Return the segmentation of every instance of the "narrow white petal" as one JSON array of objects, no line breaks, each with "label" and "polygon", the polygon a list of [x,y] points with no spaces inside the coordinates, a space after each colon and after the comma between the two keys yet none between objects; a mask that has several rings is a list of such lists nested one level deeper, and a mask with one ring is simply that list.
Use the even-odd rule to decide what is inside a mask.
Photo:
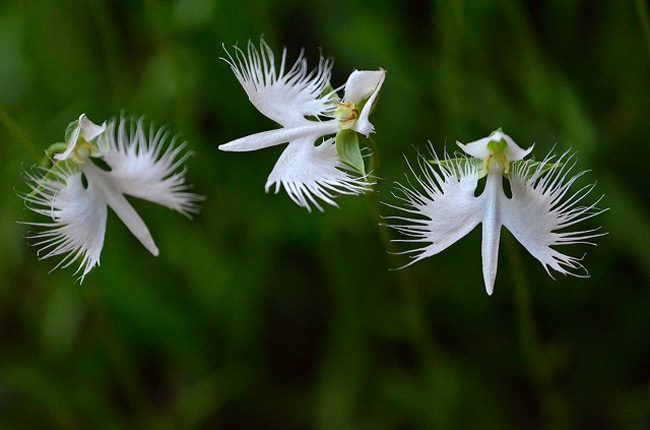
[{"label": "narrow white petal", "polygon": [[502,223],[501,219],[502,207],[504,202],[508,200],[504,193],[502,183],[503,177],[500,172],[487,174],[487,180],[486,187],[481,197],[484,212],[482,222],[482,244],[481,248],[483,277],[487,294],[492,295],[498,267],[498,257],[500,238]]},{"label": "narrow white petal", "polygon": [[242,152],[253,151],[305,138],[309,136],[314,136],[312,141],[322,136],[338,132],[338,123],[334,120],[322,122],[314,121],[309,121],[301,126],[295,127],[289,127],[273,130],[258,133],[237,139],[219,146],[218,148],[223,151]]},{"label": "narrow white petal", "polygon": [[352,101],[355,103],[368,97],[368,99],[352,129],[367,136],[374,131],[374,127],[369,121],[369,116],[373,108],[384,81],[386,73],[382,68],[378,71],[355,71],[350,77],[346,85],[346,96],[345,101]]},{"label": "narrow white petal", "polygon": [[415,185],[408,181],[408,187],[397,183],[399,192],[397,196],[405,206],[389,206],[403,211],[407,215],[396,217],[386,217],[387,220],[396,220],[400,223],[388,223],[387,226],[395,229],[405,235],[414,238],[409,242],[422,243],[422,247],[407,251],[413,260],[407,266],[422,259],[439,253],[472,231],[482,219],[481,199],[474,196],[479,175],[473,163],[454,162],[446,156],[442,165],[432,148],[431,153],[436,162],[437,168],[423,155],[418,154],[418,171],[409,165],[415,181]]},{"label": "narrow white petal", "polygon": [[191,153],[184,152],[185,144],[175,145],[175,137],[168,145],[169,132],[163,128],[156,129],[153,125],[146,129],[141,118],[136,124],[132,119],[129,128],[127,120],[122,119],[116,134],[115,122],[111,121],[108,134],[110,141],[109,148],[105,153],[103,158],[110,168],[111,172],[104,172],[113,188],[121,193],[144,199],[180,212],[189,217],[193,213],[198,212],[198,203],[203,197],[187,191],[192,187],[185,182],[185,170],[181,167]]},{"label": "narrow white petal", "polygon": [[23,196],[29,208],[37,213],[51,218],[52,223],[27,223],[48,228],[43,231],[30,236],[39,248],[38,255],[42,258],[64,255],[63,259],[53,268],[67,267],[80,259],[80,265],[76,273],[81,272],[80,282],[94,266],[98,265],[104,240],[107,214],[106,202],[102,193],[97,191],[95,182],[88,181],[85,189],[82,180],[82,172],[70,166],[61,165],[60,169],[44,177],[46,170],[40,169],[26,176],[32,191],[29,195]]},{"label": "narrow white petal", "polygon": [[234,56],[227,51],[228,58],[224,59],[228,63],[253,104],[261,113],[276,122],[284,126],[295,126],[303,124],[307,121],[305,116],[320,116],[331,112],[330,102],[335,93],[323,94],[329,84],[332,62],[321,57],[318,65],[314,70],[309,71],[303,50],[290,70],[286,71],[286,48],[284,48],[278,71],[276,67],[275,58],[271,50],[265,42],[261,39],[259,51],[250,41],[246,53],[238,47],[234,47]]},{"label": "narrow white petal", "polygon": [[[560,231],[601,213],[605,210],[596,208],[597,202],[580,207],[581,202],[593,188],[593,186],[584,187],[573,193],[569,193],[569,188],[584,172],[569,177],[570,171],[575,163],[567,151],[548,172],[542,171],[546,163],[539,163],[532,172],[529,163],[522,163],[513,170],[511,178],[512,199],[502,206],[501,211],[504,226],[509,229],[517,239],[545,268],[550,275],[549,268],[565,275],[588,276],[588,272],[581,263],[581,259],[562,254],[551,246],[581,243],[593,244],[590,239],[603,235],[594,229],[572,232]],[[547,157],[546,162],[552,157]]]},{"label": "narrow white petal", "polygon": [[105,172],[90,162],[81,165],[82,171],[86,176],[95,194],[103,197],[103,201],[109,206],[137,239],[155,256],[159,256],[159,251],[145,223],[121,193],[113,179],[110,172]]},{"label": "narrow white petal", "polygon": [[66,143],[66,149],[63,153],[54,155],[54,159],[60,161],[65,160],[70,157],[70,155],[75,148],[78,139],[81,132],[81,121],[85,116],[85,114],[82,114],[77,121],[77,125],[74,130],[70,134]]},{"label": "narrow white petal", "polygon": [[274,184],[276,194],[282,185],[292,200],[300,206],[304,207],[311,212],[311,204],[319,210],[324,211],[318,200],[333,206],[338,206],[334,200],[336,194],[344,194],[355,195],[365,192],[369,185],[364,178],[355,178],[343,170],[344,166],[339,162],[335,147],[333,138],[328,139],[316,146],[314,145],[315,137],[299,138],[289,144],[281,155],[268,178],[265,188],[267,192]]}]

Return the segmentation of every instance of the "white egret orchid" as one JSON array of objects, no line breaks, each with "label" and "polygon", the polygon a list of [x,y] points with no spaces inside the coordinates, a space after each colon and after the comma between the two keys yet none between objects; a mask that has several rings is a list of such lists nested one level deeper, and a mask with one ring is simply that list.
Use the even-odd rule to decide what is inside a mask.
[{"label": "white egret orchid", "polygon": [[[357,133],[367,136],[375,129],[368,119],[385,77],[385,71],[354,71],[349,77],[345,86],[345,92],[342,102],[330,85],[332,62],[321,57],[317,68],[309,72],[303,50],[291,68],[287,69],[285,48],[277,71],[273,52],[262,39],[259,50],[249,41],[247,53],[234,46],[234,58],[229,52],[226,60],[254,106],[265,116],[281,125],[280,129],[262,132],[234,140],[219,146],[219,150],[240,152],[257,150],[285,143],[290,143],[281,155],[268,178],[265,188],[267,192],[274,184],[276,194],[282,185],[292,200],[297,204],[311,211],[310,203],[322,210],[317,198],[333,206],[337,206],[333,199],[336,193],[353,195],[363,193],[369,186],[359,145]],[[336,138],[328,138],[316,144],[319,138],[336,134]],[[350,170],[360,174],[352,177]]]},{"label": "white egret orchid", "polygon": [[[472,231],[478,224],[482,223],[482,244],[481,248],[483,277],[487,294],[492,295],[497,271],[499,242],[502,225],[506,227],[523,246],[540,262],[551,277],[550,268],[562,274],[583,277],[589,276],[580,259],[557,252],[552,246],[572,244],[594,244],[589,240],[604,235],[598,228],[575,231],[560,231],[608,210],[595,207],[602,197],[592,204],[579,205],[596,184],[587,185],[572,193],[568,190],[584,172],[568,176],[576,163],[574,156],[566,152],[557,159],[551,153],[541,162],[523,160],[533,148],[524,150],[499,129],[488,137],[464,145],[458,142],[459,147],[471,157],[450,158],[446,153],[442,160],[431,150],[433,161],[419,155],[418,160],[421,176],[410,166],[419,189],[409,182],[409,186],[397,185],[401,193],[396,197],[405,203],[405,207],[387,205],[403,211],[409,215],[386,217],[399,223],[387,225],[413,239],[396,240],[400,242],[425,243],[423,247],[404,251],[413,259],[405,267],[422,259],[439,253]],[[481,195],[475,196],[478,180],[487,175],[485,188]],[[512,197],[506,196],[503,185],[503,177],[509,179]]]},{"label": "white egret orchid", "polygon": [[41,259],[61,255],[65,257],[53,268],[66,267],[81,259],[80,265],[75,274],[81,272],[81,282],[93,267],[98,265],[104,241],[108,206],[112,209],[137,239],[156,257],[159,251],[146,225],[124,196],[129,195],[163,205],[189,217],[198,211],[198,202],[204,197],[188,192],[190,185],[185,185],[185,169],[179,170],[190,154],[182,154],[185,144],[176,145],[176,137],[166,146],[170,133],[164,129],[145,128],[142,120],[120,120],[119,125],[113,120],[98,127],[84,115],[68,127],[65,144],[54,144],[48,152],[66,149],[54,156],[55,165],[49,169],[39,166],[24,174],[32,192],[23,196],[30,209],[53,220],[47,223],[26,223],[48,229],[30,236],[40,248],[38,252]]}]

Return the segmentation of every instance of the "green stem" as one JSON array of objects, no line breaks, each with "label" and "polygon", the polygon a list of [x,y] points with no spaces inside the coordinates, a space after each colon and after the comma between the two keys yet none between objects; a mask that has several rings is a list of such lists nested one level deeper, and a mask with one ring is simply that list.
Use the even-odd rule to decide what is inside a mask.
[{"label": "green stem", "polygon": [[22,131],[18,125],[14,120],[10,118],[4,109],[0,106],[0,122],[6,127],[9,132],[31,155],[35,159],[36,163],[40,163],[43,157],[35,148],[31,142]]},{"label": "green stem", "polygon": [[529,284],[514,238],[509,234],[505,234],[501,237],[504,242],[512,274],[515,321],[523,358],[526,362],[528,373],[538,398],[545,418],[547,428],[562,429],[571,427],[571,420],[564,394],[553,384],[554,374],[553,366],[539,336],[539,331],[535,323],[534,310]]}]

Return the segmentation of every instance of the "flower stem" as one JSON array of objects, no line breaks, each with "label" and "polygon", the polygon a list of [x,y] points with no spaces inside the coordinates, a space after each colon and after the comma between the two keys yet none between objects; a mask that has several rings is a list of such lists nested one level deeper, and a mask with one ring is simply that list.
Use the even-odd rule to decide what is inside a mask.
[{"label": "flower stem", "polygon": [[519,253],[516,248],[516,242],[511,234],[504,234],[503,238],[511,269],[513,287],[515,322],[523,358],[526,362],[527,370],[537,396],[541,404],[542,411],[546,422],[544,427],[558,429],[570,429],[572,422],[564,395],[553,383],[554,373],[554,367],[539,337],[539,331],[536,325],[532,300],[530,292],[530,288]]},{"label": "flower stem", "polygon": [[13,119],[9,117],[5,110],[0,106],[0,121],[7,129],[12,136],[29,152],[31,156],[35,159],[36,163],[40,163],[43,157],[35,148],[34,146],[24,133],[22,131],[18,125]]}]

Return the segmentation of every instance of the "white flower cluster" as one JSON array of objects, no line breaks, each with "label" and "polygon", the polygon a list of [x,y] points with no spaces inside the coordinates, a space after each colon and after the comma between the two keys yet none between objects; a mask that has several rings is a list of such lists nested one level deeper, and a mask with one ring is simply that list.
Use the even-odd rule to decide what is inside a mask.
[{"label": "white flower cluster", "polygon": [[[590,240],[604,234],[598,228],[573,231],[565,230],[606,210],[583,202],[594,186],[590,185],[573,192],[569,190],[583,173],[569,174],[575,164],[575,156],[566,152],[558,158],[550,154],[542,162],[526,159],[533,147],[524,150],[499,129],[488,137],[460,146],[464,154],[452,159],[446,153],[440,159],[431,146],[431,160],[419,154],[416,168],[410,167],[414,177],[406,186],[397,184],[399,205],[387,204],[405,214],[387,217],[389,226],[408,238],[396,240],[422,245],[404,252],[412,257],[411,264],[441,252],[481,224],[483,276],[487,294],[492,295],[496,276],[501,227],[505,227],[544,267],[550,276],[550,269],[566,275],[589,276],[580,259],[556,251],[555,246],[580,243],[594,244]],[[107,207],[111,208],[139,241],[155,256],[159,252],[146,225],[126,199],[126,195],[151,201],[192,217],[203,197],[189,191],[183,166],[189,154],[173,139],[168,145],[169,131],[144,125],[143,120],[113,120],[98,126],[82,115],[67,130],[65,144],[54,144],[49,151],[53,156],[51,168],[37,167],[25,175],[32,192],[22,196],[32,210],[51,219],[50,223],[30,223],[46,229],[33,235],[42,258],[64,255],[56,267],[66,267],[78,261],[81,281],[99,262],[106,229]],[[262,39],[259,48],[249,41],[246,51],[237,47],[225,58],[252,104],[264,115],[280,125],[278,129],[260,132],[220,145],[222,151],[252,151],[287,143],[268,178],[265,190],[283,188],[294,202],[310,211],[313,206],[323,212],[322,202],[337,207],[334,198],[339,194],[355,195],[372,190],[371,174],[366,171],[366,159],[369,155],[368,136],[375,130],[369,119],[386,76],[384,69],[352,72],[343,87],[342,99],[330,83],[332,62],[321,57],[317,67],[309,70],[303,51],[291,67],[286,62],[286,48],[278,63],[269,47]],[[487,182],[480,196],[475,195],[479,180],[485,177]],[[503,181],[509,181],[510,197],[504,192]]]}]

